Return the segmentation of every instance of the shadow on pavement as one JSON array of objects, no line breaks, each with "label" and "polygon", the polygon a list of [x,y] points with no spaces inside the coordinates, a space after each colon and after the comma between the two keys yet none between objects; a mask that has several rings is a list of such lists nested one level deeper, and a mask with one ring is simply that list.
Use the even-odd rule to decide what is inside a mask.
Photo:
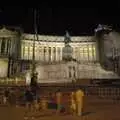
[{"label": "shadow on pavement", "polygon": [[97,113],[95,112],[85,112],[81,115],[83,116],[86,116],[90,114]]},{"label": "shadow on pavement", "polygon": [[51,114],[44,114],[40,115],[36,115],[35,118],[43,117],[54,116]]}]

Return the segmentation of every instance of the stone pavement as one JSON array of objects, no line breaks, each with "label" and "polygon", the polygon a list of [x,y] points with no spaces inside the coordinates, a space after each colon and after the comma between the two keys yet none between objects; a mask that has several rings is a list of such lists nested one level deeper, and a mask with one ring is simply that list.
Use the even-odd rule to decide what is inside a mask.
[{"label": "stone pavement", "polygon": [[[27,120],[32,120],[32,117],[30,116],[34,116],[34,120],[67,120],[65,119],[74,120],[120,120],[120,103],[113,103],[113,101],[111,102],[105,100],[89,99],[85,101],[84,110],[83,116],[81,117],[78,116],[74,116],[68,113],[66,113],[58,115],[55,114],[55,110],[41,111],[39,113],[33,114],[35,113],[29,114],[29,119]],[[0,120],[24,120],[25,109],[22,107],[16,107],[18,108],[13,107],[9,107],[1,106],[0,109]]]}]

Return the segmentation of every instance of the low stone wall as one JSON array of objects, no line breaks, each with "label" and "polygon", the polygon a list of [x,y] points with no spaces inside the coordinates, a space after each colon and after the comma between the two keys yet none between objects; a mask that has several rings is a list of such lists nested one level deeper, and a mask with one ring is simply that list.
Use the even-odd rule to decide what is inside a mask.
[{"label": "low stone wall", "polygon": [[27,84],[26,83],[24,79],[20,78],[0,78],[0,85],[18,85],[19,86]]}]

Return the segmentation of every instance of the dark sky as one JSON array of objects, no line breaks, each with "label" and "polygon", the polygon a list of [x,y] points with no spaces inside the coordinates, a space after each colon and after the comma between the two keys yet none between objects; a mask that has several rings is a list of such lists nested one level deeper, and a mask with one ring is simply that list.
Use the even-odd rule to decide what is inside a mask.
[{"label": "dark sky", "polygon": [[[114,28],[119,30],[120,26],[120,10],[119,5],[115,4],[112,6],[108,6],[100,4],[98,7],[97,4],[94,6],[88,7],[90,6],[76,6],[78,7],[72,6],[65,6],[67,5],[62,6],[58,5],[54,5],[54,6],[47,3],[48,4],[44,4],[38,5],[37,9],[38,13],[38,17],[37,21],[38,25],[38,32],[42,34],[47,34],[64,35],[66,29],[67,30],[69,31],[71,35],[91,34],[94,34],[94,29],[99,23],[104,24],[112,25]],[[30,33],[34,31],[33,25],[34,21],[33,16],[33,10],[32,8],[17,6],[9,6],[1,8],[0,17],[0,22],[1,26],[2,24],[14,26],[20,26],[25,30],[23,31],[28,32]]]}]

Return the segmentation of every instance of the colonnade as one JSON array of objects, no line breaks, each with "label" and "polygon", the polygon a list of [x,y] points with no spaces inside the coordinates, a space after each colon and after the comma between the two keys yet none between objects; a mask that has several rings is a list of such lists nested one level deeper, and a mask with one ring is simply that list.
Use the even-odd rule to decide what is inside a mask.
[{"label": "colonnade", "polygon": [[[35,60],[47,62],[50,61],[48,62],[52,61],[50,62],[55,61],[61,61],[62,59],[62,47],[58,47],[44,46],[36,46],[35,49]],[[21,58],[24,59],[32,60],[33,51],[33,47],[29,45],[24,45],[23,43],[21,53]]]},{"label": "colonnade", "polygon": [[[51,42],[50,44],[46,42],[46,45],[42,44],[42,41],[41,44],[36,43],[35,50],[35,60],[47,62],[52,62],[57,61],[57,62],[62,60],[62,54],[63,56],[62,50],[64,46],[64,43],[60,43],[56,46],[55,44]],[[71,46],[73,49],[73,55],[72,53],[73,58],[77,60],[78,61],[82,62],[83,61],[88,61],[88,62],[92,61],[96,61],[97,59],[97,49],[96,42],[87,43],[86,41],[86,43],[82,42],[84,43],[79,43],[77,46],[76,43],[72,43]],[[32,60],[33,50],[32,42],[27,42],[24,40],[23,42],[22,40],[21,51],[21,59],[30,60]]]}]

